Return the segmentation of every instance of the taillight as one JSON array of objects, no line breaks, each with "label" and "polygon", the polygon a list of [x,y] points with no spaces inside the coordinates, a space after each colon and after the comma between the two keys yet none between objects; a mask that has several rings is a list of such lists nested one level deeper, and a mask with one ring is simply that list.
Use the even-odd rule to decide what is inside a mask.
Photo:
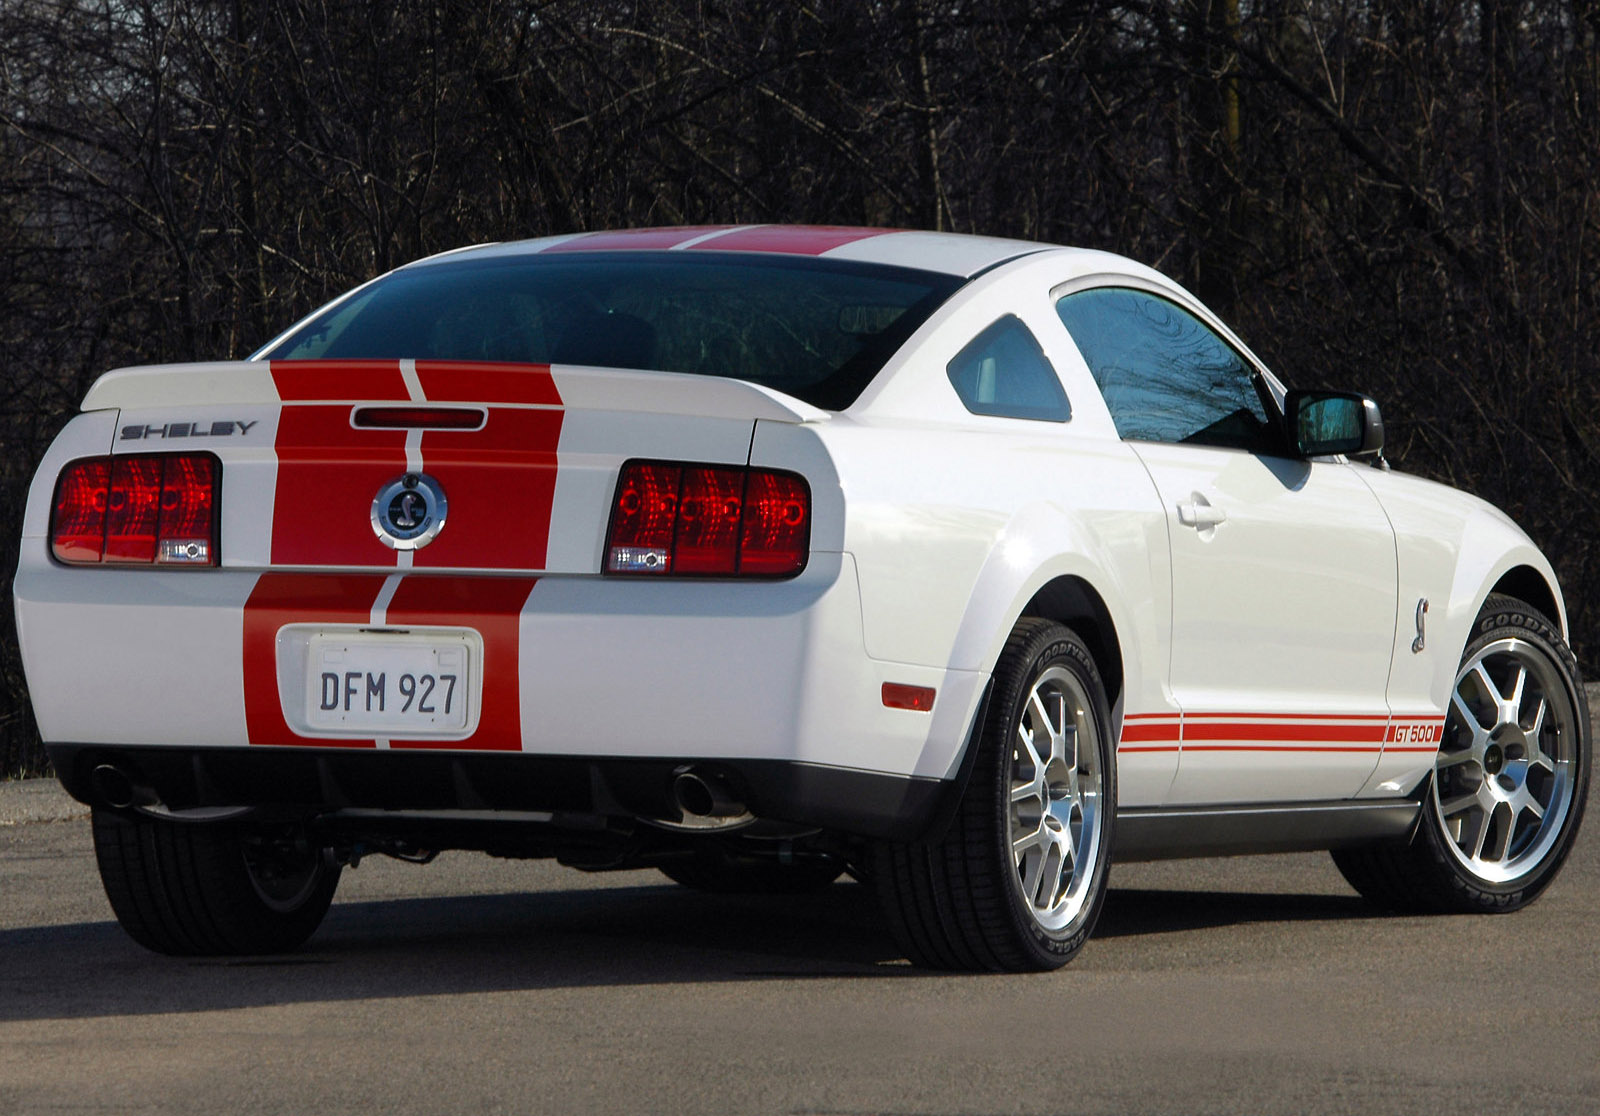
[{"label": "taillight", "polygon": [[783,577],[797,575],[806,565],[809,547],[810,495],[805,479],[796,474],[767,469],[653,462],[628,462],[621,469],[606,544],[606,572],[614,574],[667,574],[680,576]]},{"label": "taillight", "polygon": [[170,455],[124,455],[78,460],[65,467],[58,481],[51,522],[52,551],[57,560],[70,564],[215,566],[217,562],[217,487],[220,467],[211,454],[174,454]]}]

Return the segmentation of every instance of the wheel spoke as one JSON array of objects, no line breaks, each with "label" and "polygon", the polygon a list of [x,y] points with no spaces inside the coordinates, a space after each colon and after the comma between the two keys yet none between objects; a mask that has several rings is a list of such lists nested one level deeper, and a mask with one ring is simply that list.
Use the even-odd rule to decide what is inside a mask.
[{"label": "wheel spoke", "polygon": [[1475,861],[1482,860],[1484,846],[1490,829],[1491,812],[1486,810],[1473,815],[1477,823],[1471,849],[1470,858]]},{"label": "wheel spoke", "polygon": [[1477,793],[1473,792],[1444,801],[1440,805],[1440,814],[1446,818],[1451,818],[1469,809],[1480,806]]},{"label": "wheel spoke", "polygon": [[1452,695],[1452,703],[1464,722],[1471,727],[1474,737],[1481,735],[1482,727],[1480,720],[1458,688]]},{"label": "wheel spoke", "polygon": [[1527,680],[1528,672],[1526,667],[1519,665],[1516,677],[1512,689],[1512,693],[1505,698],[1506,709],[1511,713],[1509,718],[1502,717],[1502,719],[1520,723],[1520,711]]},{"label": "wheel spoke", "polygon": [[1465,748],[1459,751],[1446,753],[1442,752],[1437,756],[1435,766],[1438,771],[1446,770],[1460,765],[1464,763],[1475,761],[1477,757],[1471,748]]},{"label": "wheel spoke", "polygon": [[1018,723],[1018,738],[1032,765],[1036,774],[1044,767],[1044,760],[1040,755],[1034,742],[1034,732],[1027,727],[1025,723]]},{"label": "wheel spoke", "polygon": [[1495,851],[1492,859],[1498,862],[1504,861],[1509,854],[1511,841],[1515,830],[1516,812],[1509,806],[1497,812],[1507,816],[1496,828]]},{"label": "wheel spoke", "polygon": [[1544,719],[1548,708],[1548,703],[1544,697],[1540,696],[1537,701],[1535,712],[1532,719],[1532,724],[1525,729],[1526,733],[1530,740],[1536,740],[1542,731]]}]

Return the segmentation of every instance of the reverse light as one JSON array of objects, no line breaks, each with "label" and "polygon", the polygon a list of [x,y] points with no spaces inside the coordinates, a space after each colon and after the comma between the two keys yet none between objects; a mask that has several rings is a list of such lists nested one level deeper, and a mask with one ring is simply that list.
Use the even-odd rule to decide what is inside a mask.
[{"label": "reverse light", "polygon": [[806,564],[809,549],[810,491],[804,479],[796,474],[769,469],[634,461],[625,463],[620,473],[606,544],[606,572],[616,574],[782,578],[798,574]]},{"label": "reverse light", "polygon": [[76,565],[164,565],[215,566],[217,562],[216,490],[221,466],[211,454],[168,454],[164,455],[122,455],[78,460],[67,465],[58,480],[50,527],[52,553],[59,562]]}]

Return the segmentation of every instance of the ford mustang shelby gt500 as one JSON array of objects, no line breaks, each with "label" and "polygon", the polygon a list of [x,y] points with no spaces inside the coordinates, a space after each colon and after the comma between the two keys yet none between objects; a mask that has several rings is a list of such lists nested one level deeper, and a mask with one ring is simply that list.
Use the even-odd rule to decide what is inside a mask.
[{"label": "ford mustang shelby gt500", "polygon": [[1110,254],[998,239],[864,229],[753,226],[595,233],[465,249],[403,267],[339,298],[241,362],[129,368],[102,376],[44,459],[27,507],[15,600],[32,700],[58,776],[92,811],[97,860],[116,917],[140,944],[176,954],[279,951],[299,945],[323,919],[342,868],[375,851],[419,860],[444,847],[558,859],[588,869],[655,866],[684,885],[713,890],[818,888],[848,871],[873,882],[900,945],[916,963],[943,968],[1048,969],[1069,960],[1095,926],[1112,859],[1326,848],[1358,892],[1387,907],[1498,912],[1527,904],[1552,880],[1579,829],[1591,759],[1587,709],[1550,564],[1507,517],[1476,499],[1387,469],[1377,405],[1356,393],[1287,390],[1206,307],[1159,273]]}]

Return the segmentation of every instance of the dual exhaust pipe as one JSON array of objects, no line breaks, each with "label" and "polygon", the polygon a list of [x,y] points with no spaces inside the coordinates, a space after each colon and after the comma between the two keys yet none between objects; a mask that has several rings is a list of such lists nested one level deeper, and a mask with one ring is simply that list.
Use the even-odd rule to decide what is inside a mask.
[{"label": "dual exhaust pipe", "polygon": [[91,784],[97,797],[107,805],[115,809],[126,809],[136,807],[152,807],[160,805],[161,799],[154,789],[139,776],[116,764],[105,763],[95,766],[91,773]]},{"label": "dual exhaust pipe", "polygon": [[730,828],[746,824],[753,819],[748,807],[734,796],[718,777],[705,775],[691,766],[675,770],[670,783],[670,797],[681,816],[675,824],[684,828],[705,829]]}]

